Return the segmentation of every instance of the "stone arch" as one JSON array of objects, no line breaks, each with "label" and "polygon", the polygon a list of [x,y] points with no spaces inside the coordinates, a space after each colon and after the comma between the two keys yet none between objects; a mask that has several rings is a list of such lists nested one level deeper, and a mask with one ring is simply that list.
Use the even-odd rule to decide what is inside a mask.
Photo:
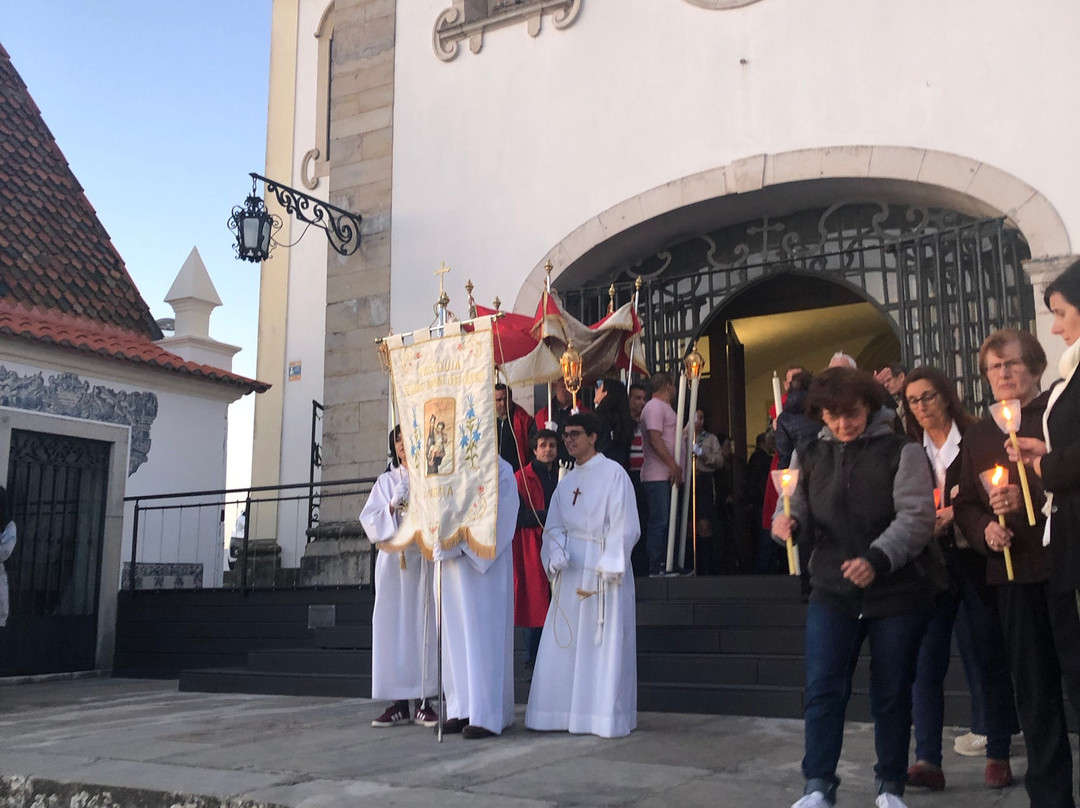
[{"label": "stone arch", "polygon": [[917,191],[926,200],[962,208],[987,216],[1005,215],[1025,235],[1033,261],[1070,254],[1070,241],[1066,226],[1051,202],[1032,186],[993,165],[948,152],[900,146],[851,146],[806,149],[769,155],[760,154],[663,184],[626,200],[589,219],[554,246],[529,273],[516,298],[513,310],[531,313],[545,281],[544,263],[551,261],[555,268],[552,279],[579,266],[589,252],[668,214],[713,200],[721,201],[742,194],[781,192],[784,186],[800,183],[811,188],[816,181],[876,182]]}]

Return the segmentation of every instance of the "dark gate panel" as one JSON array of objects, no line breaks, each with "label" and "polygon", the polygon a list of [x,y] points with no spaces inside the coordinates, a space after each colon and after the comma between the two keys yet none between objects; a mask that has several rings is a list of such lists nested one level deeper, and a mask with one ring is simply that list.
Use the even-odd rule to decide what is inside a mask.
[{"label": "dark gate panel", "polygon": [[0,632],[0,674],[25,674],[92,669],[95,663],[98,599],[100,589],[105,509],[111,445],[105,442],[13,429],[7,486],[13,518],[18,528],[18,543],[7,565],[10,590],[11,610],[7,629]]},{"label": "dark gate panel", "polygon": [[[568,312],[588,323],[596,322],[605,309],[612,286],[616,306],[632,298],[635,279],[643,279],[638,309],[644,324],[648,363],[651,369],[674,371],[694,340],[706,330],[709,320],[733,297],[764,278],[782,275],[822,277],[861,295],[897,325],[905,364],[937,366],[954,378],[967,405],[978,412],[988,395],[977,370],[977,348],[988,333],[1002,327],[1033,328],[1035,312],[1033,292],[1020,263],[1029,255],[1022,235],[1000,218],[977,220],[950,210],[921,208],[878,202],[858,202],[749,222],[703,234],[662,249],[632,267],[615,267],[604,283],[584,288],[563,288],[564,281],[556,282]],[[786,309],[800,309],[800,299],[788,299]]]}]

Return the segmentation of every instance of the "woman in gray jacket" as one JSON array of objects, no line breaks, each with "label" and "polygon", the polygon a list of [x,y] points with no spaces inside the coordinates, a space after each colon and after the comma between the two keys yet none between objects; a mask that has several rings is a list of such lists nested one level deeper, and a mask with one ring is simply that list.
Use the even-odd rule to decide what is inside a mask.
[{"label": "woman in gray jacket", "polygon": [[893,412],[885,407],[885,390],[868,375],[849,367],[828,369],[813,380],[807,404],[810,415],[821,419],[825,427],[796,460],[801,476],[787,517],[779,507],[771,528],[778,539],[797,538],[802,552],[811,551],[809,566],[811,587],[806,630],[805,752],[802,767],[806,782],[803,796],[792,808],[827,808],[835,803],[846,710],[852,687],[852,677],[863,641],[871,638],[870,699],[878,758],[875,768],[878,808],[905,808],[903,801],[911,727],[912,689],[918,651],[936,591],[944,584],[944,566],[930,543],[935,519],[932,478],[922,448],[893,432]]}]

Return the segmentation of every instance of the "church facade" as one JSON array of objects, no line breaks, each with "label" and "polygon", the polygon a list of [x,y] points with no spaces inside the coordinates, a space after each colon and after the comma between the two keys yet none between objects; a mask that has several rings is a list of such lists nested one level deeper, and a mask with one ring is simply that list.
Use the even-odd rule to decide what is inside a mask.
[{"label": "church facade", "polygon": [[797,363],[817,370],[839,349],[876,368],[889,361],[938,364],[960,382],[972,407],[985,397],[972,354],[984,335],[1001,325],[1034,329],[1055,366],[1061,340],[1051,335],[1040,288],[1073,258],[1080,229],[1080,160],[1071,141],[1080,106],[1059,80],[1080,74],[1080,56],[1071,44],[1080,9],[1064,0],[992,1],[978,11],[919,0],[904,5],[778,0],[274,0],[266,175],[364,216],[361,251],[342,258],[313,237],[277,251],[262,267],[258,377],[274,385],[256,404],[253,485],[307,480],[314,400],[322,405],[322,476],[328,480],[374,475],[384,467],[388,384],[374,347],[376,337],[429,326],[443,262],[451,309],[465,316],[467,279],[479,303],[532,315],[552,262],[551,282],[573,314],[593,323],[612,295],[622,304],[639,278],[650,368],[670,369],[693,341],[708,349],[712,386],[703,387],[713,430],[751,438],[763,426],[772,372]]}]

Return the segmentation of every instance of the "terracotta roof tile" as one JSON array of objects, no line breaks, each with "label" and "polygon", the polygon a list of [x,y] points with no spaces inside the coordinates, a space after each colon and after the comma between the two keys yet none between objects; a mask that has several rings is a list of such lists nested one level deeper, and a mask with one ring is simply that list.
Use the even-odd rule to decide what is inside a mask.
[{"label": "terracotta roof tile", "polygon": [[[100,280],[93,316],[101,322],[144,334],[151,340],[162,337],[145,302],[139,296],[126,269],[78,183],[5,50],[0,45],[0,184],[6,191],[0,195],[0,230],[4,230],[5,248],[0,254],[0,272],[8,283],[5,295],[25,304],[45,309],[64,308],[60,303],[75,273]],[[41,275],[48,258],[54,259],[54,270],[60,281],[43,289],[33,281]]]},{"label": "terracotta roof tile", "polygon": [[269,385],[205,365],[189,362],[153,343],[163,336],[119,255],[63,155],[5,49],[0,44],[0,189],[0,330],[1,334],[223,383],[262,393]]},{"label": "terracotta roof tile", "polygon": [[248,392],[263,392],[270,388],[267,384],[210,366],[184,360],[153,342],[144,334],[97,322],[81,317],[19,304],[8,298],[0,298],[0,334],[36,342],[49,344],[122,362],[141,364],[192,377],[201,378],[238,387]]}]

